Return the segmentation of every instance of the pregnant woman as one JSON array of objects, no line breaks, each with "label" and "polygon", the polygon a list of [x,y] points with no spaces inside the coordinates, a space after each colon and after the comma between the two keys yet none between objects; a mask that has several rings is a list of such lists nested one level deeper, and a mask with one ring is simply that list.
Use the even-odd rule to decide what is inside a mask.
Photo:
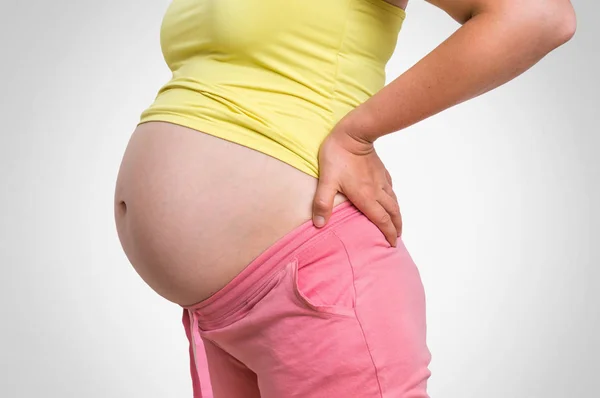
[{"label": "pregnant woman", "polygon": [[116,184],[115,214],[118,233],[128,259],[144,281],[161,296],[183,308],[183,321],[189,342],[194,397],[237,398],[376,398],[425,398],[430,354],[426,344],[425,297],[418,271],[400,237],[402,223],[390,176],[372,146],[377,138],[399,130],[511,80],[572,37],[576,26],[573,8],[568,0],[430,0],[462,25],[450,38],[385,87],[385,66],[394,52],[408,0],[174,0],[165,14],[161,30],[161,47],[172,76],[142,115],[125,152]]}]

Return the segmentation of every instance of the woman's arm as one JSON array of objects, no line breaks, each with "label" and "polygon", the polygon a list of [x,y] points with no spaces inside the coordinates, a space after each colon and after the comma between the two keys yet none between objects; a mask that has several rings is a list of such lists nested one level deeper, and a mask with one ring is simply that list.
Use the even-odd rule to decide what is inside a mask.
[{"label": "woman's arm", "polygon": [[574,34],[576,27],[575,13],[569,0],[525,0],[517,2],[510,0],[427,0],[432,4],[445,11],[462,25],[455,33],[415,65],[346,116],[337,127],[345,130],[355,138],[372,142],[378,137],[400,130],[450,107],[489,91],[513,79],[531,67],[551,51],[569,40]]},{"label": "woman's arm", "polygon": [[313,223],[318,227],[325,225],[331,214],[335,193],[341,192],[379,228],[391,245],[395,246],[402,229],[402,219],[390,176],[375,151],[373,143],[379,137],[402,129],[452,106],[484,93],[514,78],[532,66],[548,53],[570,39],[575,32],[576,22],[574,12],[569,0],[524,0],[517,2],[510,0],[428,0],[433,4],[444,10],[462,25],[455,33],[415,65],[365,102],[347,114],[333,129],[323,142],[319,152],[319,179],[313,203]]}]

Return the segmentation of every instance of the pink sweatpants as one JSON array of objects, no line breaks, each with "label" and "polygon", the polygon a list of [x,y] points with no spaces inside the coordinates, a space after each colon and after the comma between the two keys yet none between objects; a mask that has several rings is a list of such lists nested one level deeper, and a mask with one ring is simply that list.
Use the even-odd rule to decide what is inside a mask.
[{"label": "pink sweatpants", "polygon": [[430,354],[426,343],[425,296],[419,273],[401,240],[396,248],[391,248],[381,232],[349,201],[335,207],[331,219],[325,227],[317,229],[310,220],[293,230],[261,254],[227,285],[205,301],[184,308],[183,321],[190,344],[191,370],[194,398],[427,398],[426,386],[429,372]]}]

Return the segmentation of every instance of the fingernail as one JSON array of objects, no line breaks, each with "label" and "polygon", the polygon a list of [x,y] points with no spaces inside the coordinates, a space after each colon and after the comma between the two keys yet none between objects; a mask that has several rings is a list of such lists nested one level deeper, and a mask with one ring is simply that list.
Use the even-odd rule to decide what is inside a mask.
[{"label": "fingernail", "polygon": [[316,227],[320,227],[324,226],[325,222],[325,221],[324,217],[320,216],[315,216],[313,220],[313,222]]}]

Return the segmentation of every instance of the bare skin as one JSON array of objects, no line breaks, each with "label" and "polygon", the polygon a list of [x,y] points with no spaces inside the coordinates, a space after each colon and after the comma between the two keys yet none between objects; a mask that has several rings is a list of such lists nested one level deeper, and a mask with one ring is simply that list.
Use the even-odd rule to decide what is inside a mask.
[{"label": "bare skin", "polygon": [[575,12],[569,0],[524,0],[516,6],[514,0],[426,0],[440,9],[462,25],[458,30],[423,59],[348,114],[336,125],[321,145],[319,155],[319,182],[313,205],[313,220],[316,226],[325,224],[331,213],[334,195],[341,191],[381,230],[393,246],[400,231],[401,221],[399,209],[393,193],[389,174],[375,151],[374,141],[384,135],[399,131],[430,116],[489,91],[511,80],[530,68],[546,55],[569,40],[574,35],[576,28]]},{"label": "bare skin", "polygon": [[[573,10],[568,0],[529,0],[519,5],[519,13],[514,12],[514,3],[508,0],[429,0],[463,25],[456,33],[421,61],[340,121],[325,140],[319,154],[320,181],[266,155],[189,129],[165,123],[149,123],[138,126],[127,148],[119,174],[115,196],[115,214],[118,232],[125,252],[138,273],[158,294],[175,303],[187,305],[202,301],[224,286],[257,256],[278,239],[305,221],[322,217],[327,223],[333,207],[345,200],[350,200],[378,226],[393,246],[401,228],[401,218],[389,175],[374,149],[373,143],[378,137],[404,128],[436,113],[488,91],[512,79],[532,66],[549,52],[570,39],[575,30]],[[388,0],[392,4],[404,8],[406,0]]]},{"label": "bare skin", "polygon": [[[139,125],[133,134],[126,150],[118,176],[115,197],[115,211],[117,230],[124,250],[134,268],[148,285],[166,299],[181,305],[188,305],[204,300],[226,284],[264,250],[285,234],[311,218],[311,201],[316,189],[316,179],[276,159],[245,147],[190,129],[162,122],[150,122]],[[345,198],[338,194],[335,204],[341,203]]]},{"label": "bare skin", "polygon": [[[163,122],[150,122],[139,125],[133,133],[124,155],[117,181],[115,195],[115,217],[118,234],[125,253],[135,269],[145,282],[160,295],[170,301],[182,305],[190,305],[206,299],[228,283],[262,252],[280,238],[312,217],[312,203],[317,187],[316,179],[274,158],[242,146],[187,128]],[[332,205],[335,206],[348,199],[342,194],[336,194]],[[407,0],[389,0],[394,5],[406,7]]]}]

